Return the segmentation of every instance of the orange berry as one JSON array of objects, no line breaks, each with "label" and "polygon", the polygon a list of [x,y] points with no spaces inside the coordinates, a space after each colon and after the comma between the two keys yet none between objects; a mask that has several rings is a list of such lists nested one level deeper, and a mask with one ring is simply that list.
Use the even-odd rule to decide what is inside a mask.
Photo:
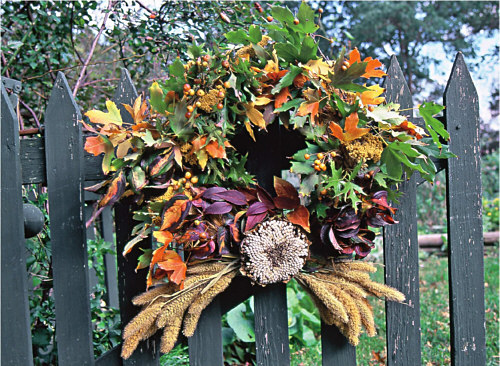
[{"label": "orange berry", "polygon": [[323,189],[320,193],[322,195],[326,195],[328,193],[327,189]]},{"label": "orange berry", "polygon": [[371,113],[372,112],[374,111],[374,107],[373,106],[369,106],[368,109]]},{"label": "orange berry", "polygon": [[322,162],[318,159],[317,158],[314,162],[315,165],[320,165],[321,163]]},{"label": "orange berry", "polygon": [[225,61],[222,61],[222,66],[225,68],[229,68],[229,66],[230,66],[228,61],[227,60],[223,60]]},{"label": "orange berry", "polygon": [[324,158],[324,154],[322,153],[318,153],[317,156],[317,158],[321,160],[322,159]]},{"label": "orange berry", "polygon": [[222,103],[218,103],[217,105],[217,109],[219,109],[219,110],[223,109],[224,105]]},{"label": "orange berry", "polygon": [[336,157],[337,156],[336,152],[331,152],[330,154],[332,157]]},{"label": "orange berry", "polygon": [[225,93],[222,91],[221,90],[218,94],[219,99],[220,98],[224,98],[225,97]]},{"label": "orange berry", "polygon": [[185,184],[186,183],[186,179],[185,178],[181,178],[179,181],[180,184]]},{"label": "orange berry", "polygon": [[192,173],[188,171],[188,172],[185,173],[185,177],[186,179],[190,179],[192,177]]},{"label": "orange berry", "polygon": [[198,177],[195,176],[190,179],[190,180],[192,184],[197,184],[198,182]]},{"label": "orange berry", "polygon": [[275,19],[271,16],[267,16],[266,20],[269,22],[271,22]]},{"label": "orange berry", "polygon": [[310,159],[310,154],[305,154],[304,157],[307,161],[308,160]]},{"label": "orange berry", "polygon": [[314,168],[316,171],[320,171],[322,169],[318,166],[320,165],[315,165]]},{"label": "orange berry", "polygon": [[322,8],[319,8],[318,11],[321,15],[324,11]]},{"label": "orange berry", "polygon": [[322,171],[326,171],[327,170],[327,166],[323,163],[320,164],[320,168]]},{"label": "orange berry", "polygon": [[196,226],[200,225],[201,224],[200,220],[195,220],[194,223]]},{"label": "orange berry", "polygon": [[190,117],[191,119],[192,113],[188,112],[187,112],[185,114],[185,118],[189,119]]},{"label": "orange berry", "polygon": [[183,87],[184,91],[189,91],[191,89],[191,85],[186,83]]},{"label": "orange berry", "polygon": [[179,189],[181,187],[177,184],[175,184],[172,186],[175,191]]},{"label": "orange berry", "polygon": [[204,55],[203,58],[204,61],[208,62],[210,60],[210,56],[208,55]]},{"label": "orange berry", "polygon": [[186,190],[187,189],[190,189],[192,186],[190,182],[186,182],[184,186]]},{"label": "orange berry", "polygon": [[195,104],[197,108],[201,107],[201,102],[197,101],[199,102],[196,102]]},{"label": "orange berry", "polygon": [[203,240],[207,239],[207,234],[205,232],[201,232],[203,233],[200,233],[199,237],[201,237],[199,238]]},{"label": "orange berry", "polygon": [[204,91],[200,89],[200,90],[197,91],[197,95],[201,97],[205,95],[205,92]]},{"label": "orange berry", "polygon": [[298,19],[296,17],[293,22],[296,26],[297,25],[300,23]]},{"label": "orange berry", "polygon": [[344,71],[345,71],[349,68],[345,65],[344,65],[340,68]]},{"label": "orange berry", "polygon": [[208,66],[208,62],[204,61],[203,61],[202,65],[203,67],[207,67]]},{"label": "orange berry", "polygon": [[158,16],[154,13],[151,13],[149,16],[150,19],[154,19]]},{"label": "orange berry", "polygon": [[201,85],[202,81],[201,79],[196,79],[195,78],[194,83],[199,85],[200,83]]},{"label": "orange berry", "polygon": [[194,107],[190,105],[188,106],[187,107],[187,111],[191,113],[193,112],[194,108]]},{"label": "orange berry", "polygon": [[231,87],[231,85],[229,81],[225,81],[227,82],[224,82],[224,86],[226,89]]},{"label": "orange berry", "polygon": [[190,96],[194,96],[195,95],[195,91],[192,89],[191,90],[190,89],[188,93]]}]

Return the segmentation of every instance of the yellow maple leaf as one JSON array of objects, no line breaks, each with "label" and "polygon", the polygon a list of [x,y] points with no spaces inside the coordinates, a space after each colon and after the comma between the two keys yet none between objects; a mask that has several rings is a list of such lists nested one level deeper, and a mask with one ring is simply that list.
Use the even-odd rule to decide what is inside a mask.
[{"label": "yellow maple leaf", "polygon": [[85,114],[90,120],[93,123],[101,124],[106,125],[111,123],[116,125],[121,126],[123,121],[122,120],[120,112],[115,103],[107,99],[106,106],[108,112],[104,112],[96,110],[92,110],[85,113]]},{"label": "yellow maple leaf", "polygon": [[330,122],[329,128],[331,132],[331,134],[340,140],[345,142],[349,142],[354,140],[368,133],[370,129],[368,128],[358,128],[357,125],[359,121],[357,111],[348,116],[345,120],[345,133],[342,129],[338,124],[334,122]]},{"label": "yellow maple leaf", "polygon": [[368,87],[369,90],[365,91],[361,94],[357,93],[359,95],[364,106],[373,105],[378,105],[384,102],[386,98],[382,97],[378,97],[384,92],[385,89],[381,87],[377,84]]},{"label": "yellow maple leaf", "polygon": [[260,128],[265,130],[266,128],[266,123],[265,121],[262,113],[254,107],[254,103],[250,101],[250,103],[243,104],[246,110],[246,114],[249,119],[252,123]]}]

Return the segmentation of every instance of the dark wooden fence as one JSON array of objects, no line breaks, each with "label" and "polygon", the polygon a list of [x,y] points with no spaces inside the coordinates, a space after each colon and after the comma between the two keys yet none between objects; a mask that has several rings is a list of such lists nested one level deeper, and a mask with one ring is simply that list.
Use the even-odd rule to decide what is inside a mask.
[{"label": "dark wooden fence", "polygon": [[[83,192],[84,185],[103,178],[99,159],[84,153],[80,120],[81,116],[64,75],[59,73],[46,111],[44,137],[19,140],[17,117],[2,84],[2,102],[1,234],[2,334],[1,365],[33,365],[27,294],[27,274],[25,264],[21,184],[36,183],[47,185],[49,196],[58,358],[60,366],[107,365],[159,365],[157,338],[144,342],[128,361],[121,360],[119,346],[95,360],[93,352],[89,297],[89,281],[94,277],[87,264],[86,236],[93,236],[93,231],[86,232],[84,224],[89,212],[84,203],[97,198]],[[482,365],[486,363],[480,166],[478,96],[462,56],[458,53],[444,95],[445,110],[443,118],[451,135],[450,149],[459,157],[439,165],[447,174],[447,217],[448,221],[451,346],[452,365]],[[416,198],[419,179],[416,175],[399,186],[403,192],[397,216],[400,223],[384,230],[385,282],[402,291],[407,299],[407,304],[387,303],[387,365],[413,366],[421,364],[421,343]],[[189,339],[190,365],[214,366],[223,364],[221,315],[251,295],[255,296],[255,331],[257,364],[264,366],[289,365],[290,359],[285,285],[278,284],[262,288],[254,287],[244,278],[238,278],[204,313],[194,336]],[[139,310],[131,304],[132,297],[145,289],[145,274],[136,274],[134,269],[139,250],[135,249],[126,259],[119,255],[105,257],[108,304],[119,306],[122,323],[126,324]],[[322,324],[322,365],[356,365],[355,350],[334,327]],[[385,82],[387,100],[401,104],[402,109],[412,108],[412,99],[397,60],[393,56]],[[134,224],[129,208],[125,203],[115,207],[114,220],[117,253],[121,253]],[[260,159],[254,155],[254,165],[262,167],[254,171],[266,187],[272,175],[280,174],[281,162]],[[117,104],[133,102],[137,93],[125,69],[114,98]],[[113,241],[112,215],[109,209],[103,212],[101,221],[104,239]],[[287,133],[276,128],[273,146],[278,156],[287,149]],[[408,110],[408,118],[419,125],[421,121]],[[148,238],[138,245],[144,249],[152,244]]]}]

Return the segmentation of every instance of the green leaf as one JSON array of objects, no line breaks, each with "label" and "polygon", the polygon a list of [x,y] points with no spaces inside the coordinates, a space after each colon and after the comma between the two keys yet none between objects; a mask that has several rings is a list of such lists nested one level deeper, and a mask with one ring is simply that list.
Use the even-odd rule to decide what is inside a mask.
[{"label": "green leaf", "polygon": [[274,47],[278,56],[287,62],[291,63],[298,59],[299,55],[297,48],[289,43],[277,43]]},{"label": "green leaf", "polygon": [[439,140],[438,134],[446,140],[449,140],[449,134],[446,130],[442,122],[433,117],[435,115],[442,111],[445,108],[442,106],[432,102],[427,102],[422,104],[419,108],[419,112],[424,120],[426,128],[430,134],[433,140],[440,149],[442,145]]},{"label": "green leaf", "polygon": [[295,98],[297,99],[293,99],[283,104],[281,107],[274,110],[274,113],[277,113],[286,111],[299,105],[305,100],[301,98]]},{"label": "green leaf", "polygon": [[184,67],[180,59],[176,59],[169,67],[169,72],[171,76],[175,76],[176,78],[180,78],[184,79]]},{"label": "green leaf", "polygon": [[244,342],[254,342],[255,340],[254,325],[252,320],[246,318],[246,305],[242,303],[227,313],[227,320],[228,324],[233,330],[236,334],[239,339]]},{"label": "green leaf", "polygon": [[381,170],[391,178],[395,180],[400,181],[402,177],[402,172],[403,174],[401,163],[393,149],[385,148],[382,153],[381,160]]},{"label": "green leaf", "polygon": [[157,82],[154,82],[150,88],[149,87],[150,95],[150,103],[153,110],[159,113],[164,114],[166,109],[166,104],[164,100],[164,95],[162,90]]},{"label": "green leaf", "polygon": [[368,89],[368,88],[358,84],[353,83],[350,83],[346,84],[339,84],[336,86],[337,88],[345,91],[356,92],[362,93],[370,89]]},{"label": "green leaf", "polygon": [[305,37],[302,43],[299,58],[298,58],[300,62],[306,63],[310,60],[313,60],[317,59],[317,52],[318,46],[310,36],[306,36],[308,37]]},{"label": "green leaf", "polygon": [[145,136],[142,139],[146,145],[146,146],[150,147],[154,145],[156,142],[156,141],[153,137],[150,131],[151,130],[146,130]]},{"label": "green leaf", "polygon": [[185,113],[187,105],[187,99],[183,99],[176,104],[174,115],[170,119],[170,126],[173,132],[180,138],[184,140],[193,132],[193,128],[191,126],[188,122],[186,116],[185,118]]},{"label": "green leaf", "polygon": [[226,39],[231,43],[236,44],[242,44],[246,45],[250,43],[249,38],[245,31],[242,29],[237,29],[239,30],[227,32],[225,35]]},{"label": "green leaf", "polygon": [[316,14],[312,8],[304,1],[302,1],[301,5],[298,12],[297,17],[300,22],[300,25],[302,25],[302,31],[305,33],[313,33],[319,28],[314,22]]},{"label": "green leaf", "polygon": [[316,145],[310,143],[306,141],[307,148],[298,151],[294,154],[292,158],[296,161],[304,162],[311,161],[305,159],[305,154],[309,154],[312,155],[317,153],[321,151],[321,149]]},{"label": "green leaf", "polygon": [[293,14],[288,8],[278,7],[274,7],[271,9],[271,13],[274,18],[282,23],[287,24],[293,24],[294,19],[294,15]]},{"label": "green leaf", "polygon": [[253,25],[249,27],[249,35],[248,39],[253,43],[257,43],[261,41],[262,39],[262,34],[259,26]]},{"label": "green leaf", "polygon": [[202,48],[194,44],[190,46],[189,45],[187,53],[190,58],[195,59],[201,56]]},{"label": "green leaf", "polygon": [[292,163],[292,167],[291,168],[293,173],[298,174],[306,174],[306,175],[314,173],[315,171],[311,164],[312,163],[309,163],[293,161]]},{"label": "green leaf", "polygon": [[131,182],[132,180],[132,185],[135,191],[138,191],[142,189],[146,183],[146,177],[145,173],[141,167],[139,166],[135,166],[132,170],[132,177]]},{"label": "green leaf", "polygon": [[290,65],[290,71],[286,73],[277,85],[272,89],[271,94],[275,94],[281,91],[281,89],[292,84],[294,79],[303,71],[301,67],[293,66],[295,65]]}]

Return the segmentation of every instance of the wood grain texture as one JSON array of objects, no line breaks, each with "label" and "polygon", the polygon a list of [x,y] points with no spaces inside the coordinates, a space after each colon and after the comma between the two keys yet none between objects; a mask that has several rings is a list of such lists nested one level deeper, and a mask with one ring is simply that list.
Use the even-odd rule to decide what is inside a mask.
[{"label": "wood grain texture", "polygon": [[[110,307],[118,309],[119,307],[118,285],[117,272],[117,254],[106,253],[104,256],[104,263],[106,271],[105,274],[106,293],[105,300]],[[113,234],[113,227],[114,229],[112,211],[110,207],[105,207],[101,214],[101,234],[103,239],[107,242],[112,244],[112,249],[116,252],[116,246]]]},{"label": "wood grain texture", "polygon": [[[121,254],[126,244],[131,238],[131,233],[132,229],[137,222],[132,219],[133,213],[133,207],[126,202],[121,202],[115,206],[115,219],[118,272],[118,287],[121,319],[123,327],[139,312],[140,308],[133,305],[131,301],[133,297],[146,290],[146,271],[135,272],[138,257],[143,253],[140,248],[146,249],[151,247],[151,236],[137,244],[131,252],[125,257]],[[153,337],[151,339],[140,343],[137,349],[128,360],[123,360],[123,366],[151,366],[159,364],[159,348],[157,342],[157,338]],[[138,95],[126,69],[122,69],[122,72],[119,84],[115,94],[114,101],[120,110],[123,122],[133,123],[132,117],[124,108],[122,103],[132,105]]]},{"label": "wood grain texture", "polygon": [[256,360],[258,366],[288,366],[290,363],[290,357],[288,331],[288,322],[286,292],[286,285],[282,283],[269,285],[265,287],[255,287],[254,304],[255,329],[256,351]]},{"label": "wood grain texture", "polygon": [[83,206],[83,148],[80,121],[80,114],[64,75],[59,72],[45,113],[45,149],[47,165],[48,200],[50,208],[50,221],[55,307],[57,328],[56,335],[58,350],[58,362],[60,366],[71,365],[94,365],[89,293],[87,253]]},{"label": "wood grain texture", "polygon": [[484,365],[486,361],[485,340],[484,283],[482,217],[480,148],[479,139],[479,116],[478,95],[461,53],[456,57],[444,96],[446,122],[450,137],[450,150],[459,157],[449,159],[447,173],[448,238],[451,329],[451,349],[452,365]]},{"label": "wood grain texture", "polygon": [[321,321],[321,334],[322,356],[322,366],[356,366],[356,348],[350,344],[346,338],[342,335],[336,326],[330,326]]},{"label": "wood grain texture", "polygon": [[[416,178],[414,174],[410,180],[406,180],[399,185],[399,191],[403,193],[397,206],[398,210],[395,216],[400,224],[384,227],[384,244],[385,280],[386,284],[400,290],[406,297],[405,305],[390,301],[386,302],[387,339],[387,365],[393,366],[421,365],[420,312],[419,289],[418,244],[416,198]],[[386,90],[386,101],[400,104],[401,109],[413,108],[412,98],[400,67],[394,55],[391,60],[384,86]],[[412,117],[411,109],[407,116]]]},{"label": "wood grain texture", "polygon": [[224,363],[223,359],[222,338],[221,315],[220,299],[218,295],[207,308],[203,311],[194,334],[190,339],[188,337],[190,366],[207,366],[205,365],[222,366]]},{"label": "wood grain texture", "polygon": [[1,171],[1,310],[2,321],[1,328],[2,335],[0,364],[12,366],[23,365],[33,365],[32,347],[30,327],[30,317],[27,288],[27,276],[25,254],[24,221],[21,185],[21,166],[19,156],[19,138],[18,121],[3,84],[1,84],[1,154],[2,158]]}]

